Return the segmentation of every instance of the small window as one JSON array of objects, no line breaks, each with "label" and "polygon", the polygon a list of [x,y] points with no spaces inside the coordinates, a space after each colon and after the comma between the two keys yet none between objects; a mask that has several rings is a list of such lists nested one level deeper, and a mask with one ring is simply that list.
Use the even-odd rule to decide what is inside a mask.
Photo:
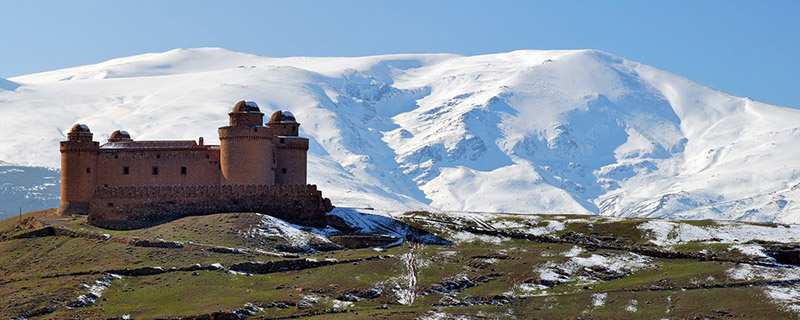
[{"label": "small window", "polygon": [[160,159],[161,157],[160,153],[159,155],[158,153],[156,156],[157,159]]},{"label": "small window", "polygon": [[129,168],[130,167],[127,166],[123,167],[123,175],[129,175]]},{"label": "small window", "polygon": [[152,175],[158,175],[159,173],[159,167],[157,166],[153,166],[152,169]]},{"label": "small window", "polygon": [[211,155],[207,154],[205,156],[207,159],[211,157],[209,156]]},{"label": "small window", "polygon": [[284,143],[285,142],[285,138],[280,138],[280,143]]},{"label": "small window", "polygon": [[107,206],[110,207],[114,207],[114,204],[112,203],[107,203]]},{"label": "small window", "polygon": [[118,155],[114,155],[114,158],[117,159],[118,159]]},{"label": "small window", "polygon": [[181,167],[180,171],[181,175],[184,175],[184,177],[187,173],[187,167]]},{"label": "small window", "polygon": [[91,173],[91,168],[86,168],[86,173],[89,174]]},{"label": "small window", "polygon": [[254,132],[258,132],[258,128],[254,127]]},{"label": "small window", "polygon": [[282,168],[282,173],[285,174],[287,173],[287,169],[286,168]]}]

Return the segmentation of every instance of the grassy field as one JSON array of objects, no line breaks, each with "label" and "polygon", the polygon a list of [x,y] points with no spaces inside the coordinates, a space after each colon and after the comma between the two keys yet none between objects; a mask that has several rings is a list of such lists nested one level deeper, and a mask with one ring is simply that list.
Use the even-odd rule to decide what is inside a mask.
[{"label": "grassy field", "polygon": [[[666,251],[716,253],[720,259],[671,259],[567,242],[546,242],[462,231],[467,227],[505,226],[507,230],[547,230],[542,234],[556,237],[576,233],[632,245],[648,245],[649,235],[638,227],[645,219],[624,220],[582,216],[530,216],[500,215],[481,221],[422,212],[408,213],[397,219],[452,241],[452,246],[409,243],[383,249],[368,248],[286,253],[279,249],[287,240],[280,237],[248,237],[246,231],[257,225],[262,216],[250,213],[224,214],[185,218],[155,227],[129,231],[104,230],[85,224],[85,218],[60,218],[48,209],[0,221],[0,318],[108,318],[128,316],[137,319],[193,317],[204,314],[250,310],[249,318],[380,319],[455,318],[484,319],[661,319],[725,318],[748,319],[792,319],[798,316],[769,298],[765,278],[756,277],[745,281],[731,275],[751,257],[722,243],[695,242],[669,246]],[[244,273],[232,267],[245,262],[286,263],[306,260],[301,270],[272,270],[267,273]],[[158,268],[157,274],[127,275],[97,284],[113,270],[142,270],[147,267]],[[167,248],[137,246],[131,239],[184,243],[181,247]],[[24,234],[47,226],[73,232],[20,238]],[[76,308],[76,301],[101,287],[97,300]],[[237,253],[209,250],[213,247],[243,248]],[[713,222],[689,222],[696,226],[713,227]],[[185,269],[199,263],[198,270]]]}]

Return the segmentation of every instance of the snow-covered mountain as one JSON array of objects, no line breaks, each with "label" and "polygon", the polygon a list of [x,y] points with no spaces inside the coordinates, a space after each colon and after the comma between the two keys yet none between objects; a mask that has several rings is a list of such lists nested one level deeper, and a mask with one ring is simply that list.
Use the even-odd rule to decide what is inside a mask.
[{"label": "snow-covered mountain", "polygon": [[673,74],[596,50],[524,51],[475,56],[444,54],[389,55],[352,58],[271,58],[213,48],[175,50],[116,59],[102,63],[11,78],[0,92],[0,159],[24,165],[57,167],[59,163],[58,142],[73,123],[87,123],[100,142],[116,129],[125,129],[137,139],[196,139],[202,135],[208,143],[217,143],[216,128],[227,123],[227,114],[236,100],[256,100],[265,113],[280,109],[291,110],[301,123],[301,134],[311,139],[309,179],[338,205],[397,209],[416,208],[461,211],[495,211],[537,213],[592,213],[623,216],[730,219],[789,222],[800,222],[800,150],[800,111],[733,96]]},{"label": "snow-covered mountain", "polygon": [[60,174],[57,169],[42,167],[20,166],[2,161],[0,161],[0,220],[6,218],[6,215],[17,214],[21,211],[26,212],[55,207],[58,205],[60,193]]}]

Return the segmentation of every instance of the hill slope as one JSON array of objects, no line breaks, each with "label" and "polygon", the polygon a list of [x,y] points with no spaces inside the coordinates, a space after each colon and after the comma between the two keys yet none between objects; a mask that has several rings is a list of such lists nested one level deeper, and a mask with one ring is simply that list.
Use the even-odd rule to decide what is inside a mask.
[{"label": "hill slope", "polygon": [[231,104],[242,99],[258,101],[266,113],[278,109],[292,110],[301,123],[301,134],[311,139],[309,180],[340,205],[397,208],[545,213],[586,213],[625,216],[732,219],[787,222],[800,221],[800,181],[797,143],[800,130],[800,111],[736,97],[670,73],[595,50],[555,51],[523,51],[468,57],[444,54],[391,55],[353,58],[270,58],[213,48],[185,49],[121,58],[97,64],[11,78],[21,86],[12,91],[0,91],[0,106],[9,120],[0,129],[0,159],[25,165],[58,166],[57,144],[72,123],[87,123],[101,142],[115,129],[126,129],[137,139],[195,139],[202,135],[209,144],[216,142],[216,128],[225,124]]},{"label": "hill slope", "polygon": [[86,224],[85,217],[58,217],[52,209],[0,221],[0,318],[59,319],[73,318],[196,319],[280,319],[292,318],[337,319],[361,318],[392,319],[529,319],[620,319],[687,318],[784,319],[795,318],[800,307],[800,257],[796,249],[800,234],[799,226],[729,222],[610,218],[594,215],[527,215],[496,213],[462,213],[392,212],[338,208],[334,212],[365,232],[391,233],[408,241],[383,248],[356,248],[344,250],[334,244],[333,230],[314,230],[255,213],[233,213],[188,217],[145,229],[122,231],[105,230]]}]

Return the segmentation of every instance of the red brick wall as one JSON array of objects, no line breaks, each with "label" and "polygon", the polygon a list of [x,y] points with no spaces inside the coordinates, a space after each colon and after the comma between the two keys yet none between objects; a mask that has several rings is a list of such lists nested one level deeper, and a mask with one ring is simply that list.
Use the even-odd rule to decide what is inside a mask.
[{"label": "red brick wall", "polygon": [[85,214],[89,212],[89,203],[92,197],[92,193],[96,185],[97,169],[98,142],[91,142],[91,136],[89,136],[88,141],[64,141],[60,143],[61,159],[61,197],[58,211],[58,215]]},{"label": "red brick wall", "polygon": [[305,185],[307,182],[307,152],[309,144],[308,139],[296,137],[286,137],[280,136],[275,138],[275,151],[276,157],[275,180],[275,184],[284,185]]},{"label": "red brick wall", "polygon": [[263,126],[235,126],[218,128],[221,144],[221,152],[220,156],[221,172],[220,183],[225,185],[248,184],[264,184],[269,185],[274,184],[274,172],[272,168],[274,163],[272,141],[273,136],[270,128]]},{"label": "red brick wall", "polygon": [[[170,185],[182,184],[187,185],[214,185],[219,184],[220,178],[219,149],[177,150],[160,150],[156,149],[134,150],[101,149],[98,161],[98,171],[97,186],[106,186],[136,185],[143,186]],[[158,175],[153,174],[153,167],[158,167]],[[124,167],[128,167],[128,174],[124,174]],[[186,168],[185,176],[181,170],[182,166]]]}]

